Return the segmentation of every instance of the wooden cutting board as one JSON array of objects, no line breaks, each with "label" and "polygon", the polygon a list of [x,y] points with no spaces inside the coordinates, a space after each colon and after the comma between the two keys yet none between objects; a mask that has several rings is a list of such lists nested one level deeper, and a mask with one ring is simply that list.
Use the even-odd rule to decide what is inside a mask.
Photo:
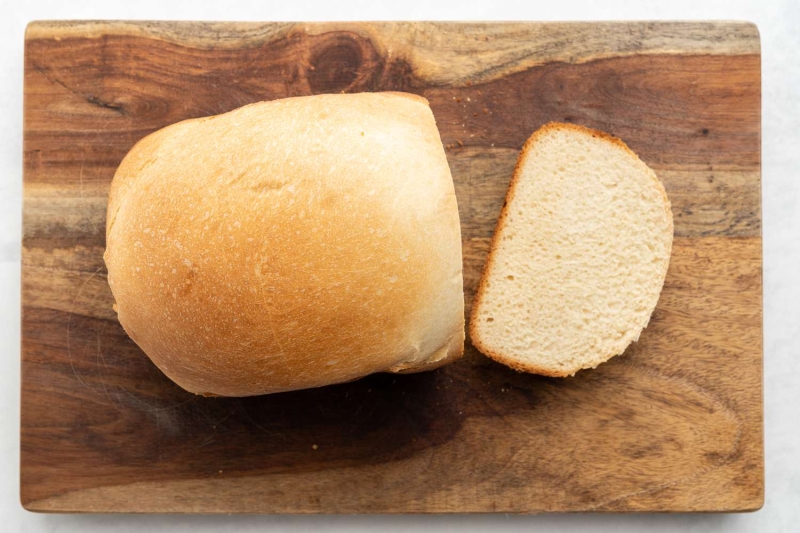
[{"label": "wooden cutting board", "polygon": [[[339,23],[331,24],[36,22],[27,28],[25,57],[21,499],[26,509],[40,511],[269,513],[636,511],[738,511],[758,509],[763,503],[762,264],[760,177],[760,49],[757,28],[745,23]],[[624,356],[567,380],[519,374],[484,358],[468,343],[465,359],[434,372],[410,376],[376,375],[350,384],[247,399],[210,399],[187,394],[162,375],[122,330],[114,315],[103,261],[106,194],[116,166],[136,141],[157,129],[183,119],[222,113],[254,101],[317,93],[405,90],[427,97],[436,117],[454,177],[462,222],[466,300],[469,308],[519,148],[528,136],[546,121],[574,122],[613,133],[627,142],[663,179],[676,216],[674,251],[663,293],[649,327]]]}]

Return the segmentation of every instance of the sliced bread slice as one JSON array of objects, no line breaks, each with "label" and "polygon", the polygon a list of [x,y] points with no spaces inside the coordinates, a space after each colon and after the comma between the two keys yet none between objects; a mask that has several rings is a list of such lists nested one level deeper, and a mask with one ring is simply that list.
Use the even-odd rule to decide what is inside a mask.
[{"label": "sliced bread slice", "polygon": [[604,133],[571,124],[547,123],[527,140],[520,154],[497,226],[471,315],[470,334],[473,344],[484,354],[515,369],[555,377],[574,375],[579,369],[592,368],[623,352],[647,325],[658,300],[668,268],[673,236],[673,222],[669,200],[655,173],[620,140]]}]

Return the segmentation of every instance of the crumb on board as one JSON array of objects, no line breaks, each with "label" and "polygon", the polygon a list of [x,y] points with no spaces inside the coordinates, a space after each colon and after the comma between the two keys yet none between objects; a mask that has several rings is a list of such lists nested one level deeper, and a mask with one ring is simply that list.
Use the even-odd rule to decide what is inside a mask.
[{"label": "crumb on board", "polygon": [[463,147],[464,145],[463,141],[459,139],[460,140],[456,140],[456,142],[445,145],[446,150],[447,149],[452,149],[458,147]]}]

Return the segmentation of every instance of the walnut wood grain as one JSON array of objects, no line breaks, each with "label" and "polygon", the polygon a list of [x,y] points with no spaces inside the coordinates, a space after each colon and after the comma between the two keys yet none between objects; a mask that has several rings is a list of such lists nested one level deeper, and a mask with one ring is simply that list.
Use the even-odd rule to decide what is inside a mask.
[{"label": "walnut wood grain", "polygon": [[[350,512],[740,511],[758,509],[763,502],[762,321],[760,158],[760,57],[758,35],[753,25],[734,23],[463,24],[437,23],[234,24],[213,23],[44,22],[28,26],[25,56],[21,500],[29,510],[83,512]],[[666,285],[649,327],[625,355],[568,380],[519,374],[482,357],[468,344],[465,359],[433,372],[410,376],[374,375],[351,384],[247,399],[209,399],[187,394],[162,375],[122,330],[114,315],[103,260],[106,196],[116,165],[139,138],[174,121],[228,111],[249,102],[304,94],[405,89],[430,100],[453,172],[462,222],[466,298],[469,309],[518,150],[530,133],[549,120],[574,122],[618,134],[660,175],[673,204],[676,238]]]}]

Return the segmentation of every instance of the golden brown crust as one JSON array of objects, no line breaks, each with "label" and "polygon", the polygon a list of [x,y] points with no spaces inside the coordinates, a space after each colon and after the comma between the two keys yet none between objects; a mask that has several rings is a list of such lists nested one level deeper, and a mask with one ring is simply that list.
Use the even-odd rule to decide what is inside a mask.
[{"label": "golden brown crust", "polygon": [[137,143],[119,167],[110,190],[105,258],[121,324],[131,337],[170,378],[189,391],[206,395],[241,396],[313,387],[347,381],[373,372],[431,370],[463,354],[464,326],[460,227],[453,183],[435,122],[426,100],[415,95],[362,93],[355,95],[326,95],[253,104],[218,117],[187,120],[159,131]]},{"label": "golden brown crust", "polygon": [[[524,143],[515,166],[505,200],[496,224],[470,315],[468,332],[470,341],[480,352],[494,360],[515,370],[551,377],[573,377],[577,371],[571,372],[543,368],[498,352],[483,344],[477,329],[477,316],[485,291],[485,287],[494,263],[494,253],[499,243],[499,236],[504,228],[509,207],[514,197],[522,169],[534,143],[545,134],[554,131],[571,130],[607,141],[621,148],[639,162],[639,157],[620,139],[604,132],[579,125],[567,123],[550,122],[537,129]],[[670,235],[674,230],[671,206],[663,185],[648,166],[654,182],[662,195],[668,215]],[[621,353],[603,354],[602,359],[606,361]],[[666,275],[667,263],[662,277]]]}]

